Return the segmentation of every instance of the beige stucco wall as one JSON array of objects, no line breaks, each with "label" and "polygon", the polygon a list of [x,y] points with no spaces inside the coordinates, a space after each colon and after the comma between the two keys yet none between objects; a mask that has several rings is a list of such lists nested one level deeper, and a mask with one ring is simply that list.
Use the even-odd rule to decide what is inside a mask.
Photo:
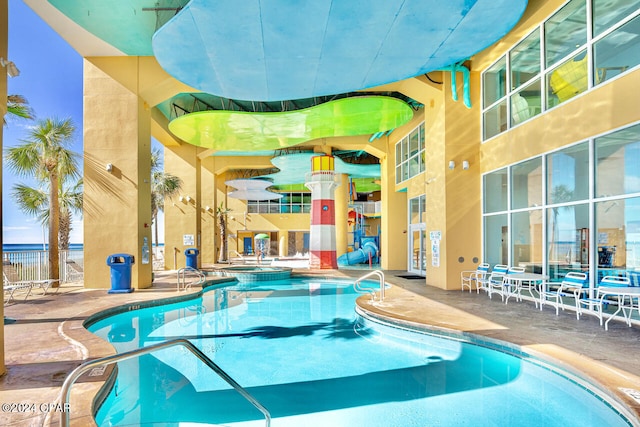
[{"label": "beige stucco wall", "polygon": [[[5,0],[0,0],[0,57],[7,58],[8,28],[8,2]],[[7,110],[7,74],[3,72],[2,76],[0,76],[0,114],[3,118]],[[4,352],[4,325],[0,330],[0,376],[5,374],[6,370]],[[0,231],[2,228],[2,211],[3,209],[1,199],[0,201]],[[3,129],[0,129],[0,146],[4,148],[3,139]],[[2,233],[0,233],[0,258],[2,258],[2,244],[3,242]],[[0,188],[2,188],[2,164],[0,164]],[[0,313],[4,319],[4,305],[0,309]],[[3,299],[4,302],[4,294]]]},{"label": "beige stucco wall", "polygon": [[[164,218],[165,226],[165,267],[169,269],[177,269],[185,267],[186,261],[184,253],[185,249],[194,248],[201,249],[201,228],[200,223],[202,198],[200,194],[201,170],[201,162],[198,156],[199,147],[188,144],[183,144],[179,146],[166,147],[164,151],[164,161],[165,171],[181,178],[182,182],[182,188],[178,195],[174,196],[169,200],[165,200]],[[205,218],[210,219],[210,213],[204,213]],[[193,241],[187,241],[192,237]],[[199,257],[200,262],[203,257]]]},{"label": "beige stucco wall", "polygon": [[[139,63],[133,58],[118,58],[118,81],[98,67],[89,59],[84,60],[84,214],[85,286],[93,288],[110,288],[110,269],[105,263],[110,254],[123,253],[134,255],[135,263],[132,268],[131,281],[132,288],[150,287],[152,263],[142,264],[141,250],[144,236],[151,242],[150,162],[151,143],[150,126],[150,108],[138,95],[135,82],[139,80]],[[112,164],[112,170],[107,172],[107,164]]]}]

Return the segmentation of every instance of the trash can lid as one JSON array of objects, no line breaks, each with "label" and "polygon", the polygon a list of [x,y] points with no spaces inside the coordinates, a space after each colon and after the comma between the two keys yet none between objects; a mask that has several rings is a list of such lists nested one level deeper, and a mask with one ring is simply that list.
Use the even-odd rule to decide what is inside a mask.
[{"label": "trash can lid", "polygon": [[[115,253],[117,254],[112,254],[107,257],[106,263],[109,265],[113,263],[125,263],[129,262],[134,263],[134,255],[123,253]],[[122,259],[122,261],[118,260]]]},{"label": "trash can lid", "polygon": [[255,234],[255,239],[268,239],[270,238],[267,234],[263,233],[261,233],[256,235]]}]

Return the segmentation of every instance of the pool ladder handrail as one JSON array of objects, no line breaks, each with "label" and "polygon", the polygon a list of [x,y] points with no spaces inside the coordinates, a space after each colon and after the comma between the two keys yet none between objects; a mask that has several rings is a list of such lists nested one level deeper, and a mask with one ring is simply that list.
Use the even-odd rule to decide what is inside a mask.
[{"label": "pool ladder handrail", "polygon": [[[178,270],[177,275],[177,291],[186,290],[193,285],[203,284],[206,279],[205,274],[201,271],[192,267],[185,267]],[[192,273],[197,277],[197,280],[186,284],[187,279]]]},{"label": "pool ladder handrail", "polygon": [[[67,377],[62,385],[61,394],[61,403],[63,408],[68,408],[69,404],[71,387],[82,374],[96,367],[122,361],[167,348],[180,345],[186,348],[212,370],[221,378],[230,385],[250,403],[264,415],[266,423],[266,427],[270,427],[271,416],[269,411],[247,391],[198,348],[189,341],[185,339],[175,339],[145,347],[89,361],[82,364],[72,371]],[[60,415],[60,426],[65,427],[69,426],[70,419],[69,412],[62,411]]]},{"label": "pool ladder handrail", "polygon": [[363,293],[370,293],[372,296],[372,300],[375,299],[375,291],[372,291],[371,288],[364,288],[360,286],[360,283],[366,279],[374,275],[378,276],[380,284],[380,292],[379,301],[382,302],[385,296],[385,278],[384,273],[380,270],[374,270],[370,272],[359,278],[354,282],[353,286],[356,292]]}]

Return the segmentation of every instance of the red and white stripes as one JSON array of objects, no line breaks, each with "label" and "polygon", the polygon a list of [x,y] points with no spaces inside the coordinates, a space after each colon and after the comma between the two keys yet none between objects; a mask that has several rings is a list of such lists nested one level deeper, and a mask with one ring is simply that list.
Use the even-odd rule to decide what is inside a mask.
[{"label": "red and white stripes", "polygon": [[317,156],[312,159],[312,171],[305,185],[311,190],[312,200],[309,248],[310,252],[310,269],[337,269],[335,211],[335,189],[338,185],[335,180],[335,175],[333,171],[333,158],[329,156]]}]

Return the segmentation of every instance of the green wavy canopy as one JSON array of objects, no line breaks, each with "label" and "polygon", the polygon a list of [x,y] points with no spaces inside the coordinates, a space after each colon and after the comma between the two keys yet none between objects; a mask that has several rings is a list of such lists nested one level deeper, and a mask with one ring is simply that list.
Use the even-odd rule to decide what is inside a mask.
[{"label": "green wavy canopy", "polygon": [[395,98],[379,96],[365,96],[340,99],[300,110],[282,112],[262,113],[217,110],[197,112],[178,117],[169,123],[169,130],[179,138],[193,145],[218,150],[247,150],[251,151],[272,150],[289,147],[314,139],[328,137],[366,135],[399,127],[411,120],[414,111],[404,102]]}]

